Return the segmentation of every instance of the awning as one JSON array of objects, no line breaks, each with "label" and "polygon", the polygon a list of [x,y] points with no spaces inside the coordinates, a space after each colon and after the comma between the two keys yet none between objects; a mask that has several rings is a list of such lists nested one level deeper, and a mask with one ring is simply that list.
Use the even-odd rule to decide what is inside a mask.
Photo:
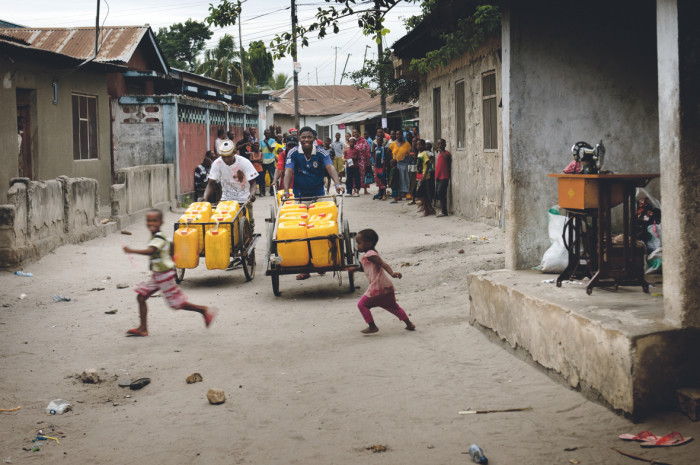
[{"label": "awning", "polygon": [[[381,116],[381,112],[373,111],[367,111],[365,112],[357,112],[345,113],[324,119],[316,122],[316,126],[329,126],[343,124],[347,124],[365,121]],[[406,110],[394,110],[392,111],[387,111],[387,115],[400,112]]]}]

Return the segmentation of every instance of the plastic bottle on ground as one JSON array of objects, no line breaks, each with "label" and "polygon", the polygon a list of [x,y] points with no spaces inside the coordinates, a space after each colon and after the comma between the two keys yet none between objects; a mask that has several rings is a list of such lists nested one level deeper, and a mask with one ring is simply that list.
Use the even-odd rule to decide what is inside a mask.
[{"label": "plastic bottle on ground", "polygon": [[469,454],[473,461],[473,462],[481,464],[487,464],[488,460],[480,446],[476,445],[477,444],[472,444],[469,448]]},{"label": "plastic bottle on ground", "polygon": [[29,272],[15,271],[14,274],[21,277],[32,277],[33,275],[34,274]]},{"label": "plastic bottle on ground", "polygon": [[71,407],[68,401],[61,399],[56,399],[51,401],[48,405],[45,410],[47,414],[53,415],[58,414],[62,414]]}]

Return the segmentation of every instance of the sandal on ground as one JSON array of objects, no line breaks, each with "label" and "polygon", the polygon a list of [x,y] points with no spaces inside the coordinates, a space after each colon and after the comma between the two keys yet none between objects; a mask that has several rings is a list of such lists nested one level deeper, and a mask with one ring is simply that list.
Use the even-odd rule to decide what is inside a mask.
[{"label": "sandal on ground", "polygon": [[142,331],[137,328],[133,328],[135,329],[130,329],[126,331],[126,336],[129,337],[144,337],[148,336],[148,332],[146,331]]},{"label": "sandal on ground", "polygon": [[623,434],[619,435],[619,439],[627,441],[634,441],[647,442],[654,441],[658,440],[658,437],[649,431],[644,430],[640,432],[635,435],[629,434]]},{"label": "sandal on ground", "polygon": [[644,448],[662,447],[666,447],[677,446],[687,443],[694,439],[691,437],[685,438],[678,432],[673,432],[669,434],[651,441],[641,443],[640,446]]},{"label": "sandal on ground", "polygon": [[439,213],[435,216],[439,218],[441,217],[445,217],[446,215],[442,213]]},{"label": "sandal on ground", "polygon": [[305,280],[311,277],[309,276],[311,275],[304,273],[300,274],[299,273],[296,277],[296,280]]}]

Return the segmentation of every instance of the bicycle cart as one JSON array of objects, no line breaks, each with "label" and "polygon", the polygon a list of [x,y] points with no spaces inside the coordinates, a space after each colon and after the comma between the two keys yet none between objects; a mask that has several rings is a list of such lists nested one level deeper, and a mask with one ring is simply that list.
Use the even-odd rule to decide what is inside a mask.
[{"label": "bicycle cart", "polygon": [[[227,221],[216,221],[218,210],[211,214],[212,220],[204,222],[179,222],[174,224],[174,234],[176,273],[176,282],[180,283],[184,278],[186,269],[196,268],[199,264],[199,258],[205,258],[205,264],[208,269],[222,269],[229,270],[242,268],[247,282],[254,279],[256,268],[255,246],[261,235],[255,233],[247,212],[248,203],[239,207],[233,217],[227,217]],[[197,243],[191,237],[190,247],[184,245],[184,237],[187,233],[196,236]],[[210,254],[215,251],[219,254],[210,260],[207,254],[208,250]],[[176,241],[176,236],[180,232],[183,242]],[[183,256],[189,252],[189,257]],[[192,252],[193,247],[198,250]]]},{"label": "bicycle cart", "polygon": [[[356,234],[350,231],[348,220],[343,217],[343,195],[328,195],[311,198],[291,198],[285,204],[297,205],[303,210],[302,205],[312,201],[314,206],[317,202],[327,203],[332,201],[337,209],[337,217],[335,221],[337,233],[330,222],[324,223],[328,230],[333,230],[328,234],[323,233],[313,237],[304,237],[288,239],[278,238],[288,222],[280,220],[284,210],[282,206],[274,203],[271,210],[267,228],[268,239],[265,268],[267,276],[271,277],[273,292],[275,296],[280,296],[280,276],[285,275],[333,272],[337,276],[340,287],[342,284],[342,273],[347,270],[349,266],[359,264],[359,256],[354,239]],[[294,247],[299,253],[295,255],[296,261],[291,261],[285,255],[284,249],[288,250]],[[355,290],[353,273],[348,272],[349,293]],[[303,234],[302,228],[307,226],[301,220],[296,226],[292,220],[292,227],[296,227]],[[313,225],[308,227],[319,226],[319,231],[324,231],[323,224]]]}]

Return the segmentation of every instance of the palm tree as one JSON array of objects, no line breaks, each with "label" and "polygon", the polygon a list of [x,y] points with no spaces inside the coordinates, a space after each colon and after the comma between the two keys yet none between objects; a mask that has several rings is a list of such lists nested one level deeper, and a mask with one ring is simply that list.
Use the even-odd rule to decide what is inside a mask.
[{"label": "palm tree", "polygon": [[240,54],[235,44],[235,40],[233,36],[229,34],[225,34],[219,41],[216,47],[205,51],[204,60],[197,68],[196,72],[221,81],[229,83],[240,83]]},{"label": "palm tree", "polygon": [[292,79],[292,77],[281,72],[275,74],[273,78],[272,77],[268,83],[269,87],[273,90],[280,90],[285,88],[289,86]]}]

